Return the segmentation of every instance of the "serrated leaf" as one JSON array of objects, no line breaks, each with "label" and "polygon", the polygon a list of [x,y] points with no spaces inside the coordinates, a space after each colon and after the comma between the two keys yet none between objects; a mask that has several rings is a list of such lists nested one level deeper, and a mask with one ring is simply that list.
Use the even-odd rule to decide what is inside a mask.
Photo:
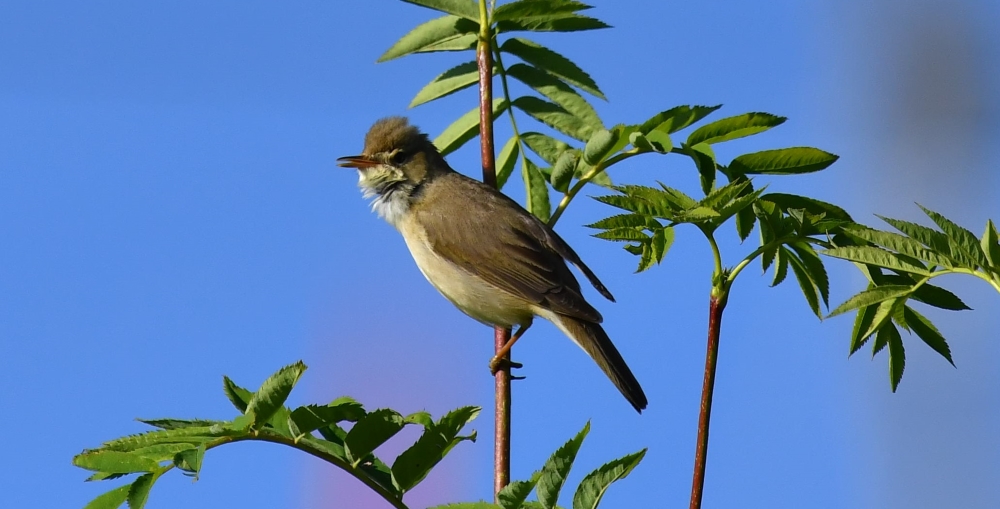
[{"label": "serrated leaf", "polygon": [[650,245],[652,259],[656,264],[660,264],[673,242],[674,238],[674,233],[673,228],[663,228],[655,230]]},{"label": "serrated leaf", "polygon": [[543,466],[536,487],[536,494],[539,502],[547,509],[555,507],[558,499],[559,493],[568,476],[582,442],[591,429],[589,420],[580,432],[553,453]]},{"label": "serrated leaf", "polygon": [[702,190],[706,195],[710,193],[714,185],[717,166],[714,152],[710,145],[706,143],[700,143],[690,146],[688,154],[691,156],[695,163],[699,173]]},{"label": "serrated leaf", "polygon": [[614,482],[627,477],[643,458],[646,451],[646,448],[640,451],[609,462],[586,476],[581,482],[573,498],[573,509],[596,509],[609,486]]},{"label": "serrated leaf", "polygon": [[850,356],[857,352],[865,343],[869,337],[860,335],[870,328],[878,306],[873,305],[859,308],[853,325],[849,355]]},{"label": "serrated leaf", "polygon": [[823,170],[835,162],[839,157],[833,154],[811,147],[794,147],[782,149],[768,150],[738,156],[729,165],[730,170],[743,174],[788,175],[809,173]]},{"label": "serrated leaf", "polygon": [[194,476],[196,480],[200,471],[206,449],[205,444],[201,444],[198,448],[181,451],[176,454],[173,459],[173,464],[179,469],[190,475]]},{"label": "serrated leaf", "polygon": [[778,246],[775,252],[774,263],[775,267],[771,286],[774,287],[782,283],[785,279],[787,275],[788,263],[789,265],[788,259],[789,255],[786,249],[782,246]]},{"label": "serrated leaf", "polygon": [[526,132],[521,134],[521,139],[531,150],[537,154],[550,165],[554,165],[565,151],[573,149],[566,143],[544,134],[536,132]]},{"label": "serrated leaf", "polygon": [[823,264],[818,255],[810,244],[801,241],[789,243],[789,246],[798,256],[807,272],[811,281],[815,284],[824,303],[824,305],[829,306],[829,280]]},{"label": "serrated leaf", "polygon": [[458,434],[465,425],[476,417],[480,411],[479,407],[462,407],[448,413],[430,427],[428,427],[415,444],[400,454],[393,464],[391,471],[394,484],[403,492],[408,491],[425,478],[431,469],[456,445],[464,440],[475,440],[475,434],[467,437],[459,437]]},{"label": "serrated leaf", "polygon": [[828,249],[820,252],[825,255],[861,263],[865,263],[885,268],[923,275],[930,275],[930,271],[917,260],[897,253],[893,253],[879,248],[868,246],[851,246]]},{"label": "serrated leaf", "polygon": [[148,499],[149,493],[159,474],[153,473],[148,473],[138,477],[130,486],[127,498],[128,507],[131,509],[143,509]]},{"label": "serrated leaf", "polygon": [[73,464],[78,467],[93,471],[112,473],[123,473],[152,472],[159,469],[159,464],[154,460],[148,457],[130,452],[125,452],[109,450],[99,450],[101,451],[85,452],[74,457]]},{"label": "serrated leaf", "polygon": [[516,136],[512,136],[505,144],[497,156],[495,164],[496,172],[496,181],[498,190],[503,188],[515,168],[520,153],[519,144]]},{"label": "serrated leaf", "polygon": [[617,141],[616,134],[607,130],[601,129],[594,132],[587,141],[583,151],[583,159],[589,165],[594,166],[601,162],[609,153],[609,151]]},{"label": "serrated leaf", "polygon": [[645,135],[637,131],[635,131],[629,134],[629,143],[634,147],[640,151],[645,152],[654,152],[655,150],[651,143],[646,139]]},{"label": "serrated leaf", "polygon": [[345,450],[348,458],[355,467],[379,446],[392,437],[402,429],[405,423],[403,417],[392,409],[379,409],[369,413],[355,424],[347,434],[345,438]]},{"label": "serrated leaf", "polygon": [[897,329],[891,324],[887,324],[886,327],[888,334],[887,339],[889,354],[889,372],[892,391],[895,392],[902,377],[905,366],[905,353],[901,338]]},{"label": "serrated leaf", "polygon": [[827,318],[839,315],[851,310],[884,302],[896,299],[912,292],[912,286],[904,285],[881,285],[863,291],[851,297],[828,314]]},{"label": "serrated leaf", "polygon": [[955,366],[950,349],[944,337],[931,321],[908,306],[903,306],[903,315],[911,331],[917,335],[926,344],[943,357],[951,364]]},{"label": "serrated leaf", "polygon": [[979,239],[970,231],[958,225],[936,212],[926,208],[918,204],[923,211],[939,226],[953,243],[958,250],[976,265],[969,267],[974,270],[976,266],[984,267],[988,267],[990,264],[980,246]]},{"label": "serrated leaf", "polygon": [[515,37],[507,40],[500,47],[500,51],[511,54],[532,65],[559,78],[568,83],[601,99],[605,99],[605,97],[591,77],[570,60],[554,51],[529,40]]},{"label": "serrated leaf", "polygon": [[647,217],[640,214],[622,214],[606,218],[586,226],[590,228],[601,229],[646,227],[648,223]]},{"label": "serrated leaf", "polygon": [[527,205],[526,209],[542,221],[547,222],[551,214],[551,207],[549,199],[549,193],[545,177],[534,163],[530,159],[524,158],[522,166],[522,174],[526,187]]},{"label": "serrated leaf", "polygon": [[564,134],[580,141],[586,141],[594,131],[593,127],[585,123],[579,118],[573,115],[557,104],[546,101],[533,96],[522,96],[512,101],[512,105],[542,123]]},{"label": "serrated leaf", "polygon": [[760,133],[783,123],[787,118],[761,112],[753,112],[722,119],[703,126],[691,133],[687,141],[687,145],[693,146],[701,143],[712,144],[723,142]]},{"label": "serrated leaf", "polygon": [[573,14],[555,14],[547,16],[536,16],[515,20],[498,22],[496,28],[499,33],[506,33],[518,31],[549,32],[569,32],[609,28],[607,24],[595,18]]},{"label": "serrated leaf", "polygon": [[516,509],[521,508],[529,494],[534,489],[541,474],[541,471],[535,471],[529,480],[525,481],[513,481],[498,492],[497,497],[500,506],[506,509]]},{"label": "serrated leaf", "polygon": [[567,192],[570,183],[574,175],[579,158],[578,152],[572,151],[564,151],[554,165],[551,176],[551,183],[553,188],[563,193]]},{"label": "serrated leaf", "polygon": [[981,248],[990,264],[995,268],[1000,268],[1000,244],[998,231],[992,220],[988,220],[984,233],[981,238],[980,242]]},{"label": "serrated leaf", "polygon": [[799,209],[803,210],[812,215],[825,215],[828,217],[848,221],[852,220],[849,214],[843,209],[835,205],[815,199],[797,195],[778,193],[769,193],[760,197],[761,200],[769,201],[779,206],[782,210]]},{"label": "serrated leaf", "polygon": [[131,474],[118,473],[114,473],[96,472],[87,478],[84,482],[89,482],[116,479],[129,475]]},{"label": "serrated leaf", "polygon": [[603,129],[603,124],[593,107],[576,91],[557,77],[527,64],[517,63],[506,70],[507,75],[515,78],[560,106],[568,112],[582,120],[586,124],[595,129]]},{"label": "serrated leaf", "polygon": [[300,361],[294,364],[286,366],[265,380],[260,389],[255,393],[247,404],[246,415],[253,417],[253,427],[259,429],[281,408],[296,383],[306,369],[305,365]]},{"label": "serrated leaf", "polygon": [[[204,427],[222,424],[226,421],[195,419],[191,420],[173,419],[135,419],[138,421],[151,426],[167,430],[194,427]],[[250,395],[249,391],[245,391],[247,395]]]},{"label": "serrated leaf", "polygon": [[750,181],[746,179],[741,179],[730,183],[724,186],[712,190],[698,203],[702,206],[716,210],[718,210],[738,197],[750,185]]},{"label": "serrated leaf", "polygon": [[[698,202],[677,189],[671,188],[659,182],[658,183],[661,188],[666,194],[670,203],[676,208],[681,210],[693,208],[698,204]],[[627,186],[622,186],[626,189],[632,189]]]},{"label": "serrated leaf", "polygon": [[116,509],[126,502],[131,485],[124,485],[111,490],[97,497],[87,504],[83,509]]},{"label": "serrated leaf", "polygon": [[245,430],[237,429],[232,425],[241,419],[246,420],[246,416],[241,416],[234,421],[207,427],[195,427],[167,430],[159,430],[128,436],[105,442],[102,446],[102,450],[129,452],[154,445],[166,443],[188,443],[196,445],[218,437],[227,436],[240,436],[245,434]]},{"label": "serrated leaf", "polygon": [[478,83],[478,67],[476,61],[471,61],[456,66],[439,75],[433,80],[422,88],[407,107],[411,108],[449,95]]},{"label": "serrated leaf", "polygon": [[[479,108],[477,107],[464,114],[447,127],[433,142],[443,156],[447,155],[456,150],[479,134]],[[495,119],[508,108],[508,104],[506,100],[502,98],[494,99],[493,106],[493,118]]]},{"label": "serrated leaf", "polygon": [[477,43],[479,25],[477,21],[472,21],[451,15],[447,15],[424,23],[416,27],[393,44],[376,62],[383,62],[414,53],[438,51],[457,51],[473,49]]},{"label": "serrated leaf", "polygon": [[847,230],[849,234],[887,249],[936,265],[949,268],[953,267],[952,261],[945,255],[941,255],[924,247],[921,243],[909,237],[890,232],[881,231],[868,228],[861,225],[857,225]]},{"label": "serrated leaf", "polygon": [[655,129],[670,134],[676,132],[700,120],[715,111],[722,107],[722,104],[713,106],[678,106],[662,112],[658,113],[643,123],[639,128],[639,132],[645,134]]},{"label": "serrated leaf", "polygon": [[242,414],[246,412],[247,405],[252,397],[253,393],[246,389],[237,385],[230,379],[226,375],[223,378],[224,391],[227,397]]},{"label": "serrated leaf", "polygon": [[[823,318],[819,305],[817,294],[816,285],[812,279],[809,269],[801,259],[789,251],[785,250],[789,264],[793,271],[799,284],[803,294],[811,310],[821,319]],[[825,278],[825,271],[823,275]]]},{"label": "serrated leaf", "polygon": [[894,334],[899,335],[898,330],[892,325],[887,323],[887,324],[876,331],[875,336],[875,340],[872,346],[872,358],[873,358],[884,349],[888,344],[890,337]]},{"label": "serrated leaf", "polygon": [[198,445],[187,443],[163,443],[137,449],[130,453],[143,456],[158,462],[170,459],[172,460],[177,453],[184,451],[197,449]]},{"label": "serrated leaf", "polygon": [[429,8],[435,10],[464,18],[479,23],[479,13],[475,3],[465,0],[402,0],[405,2]]},{"label": "serrated leaf", "polygon": [[625,242],[646,242],[651,240],[648,235],[636,228],[622,227],[624,228],[611,228],[593,235],[594,237],[606,240]]},{"label": "serrated leaf", "polygon": [[905,302],[905,296],[890,300],[886,300],[878,304],[868,329],[861,333],[865,337],[874,334],[884,326],[891,323],[891,318],[895,313],[895,308]]},{"label": "serrated leaf", "polygon": [[577,1],[569,0],[517,0],[496,7],[493,16],[493,21],[504,21],[520,19],[533,16],[540,16],[548,14],[557,14],[573,13],[584,10],[590,9],[592,7]]},{"label": "serrated leaf", "polygon": [[[736,214],[736,229],[741,242],[745,241],[752,232],[757,218],[752,208],[752,203],[751,206],[739,210]],[[731,180],[737,182],[742,180],[746,180],[747,186],[741,193],[741,195],[748,195],[754,192],[754,188],[751,182],[744,176],[740,176]],[[759,199],[759,193],[754,199]],[[766,272],[766,264],[764,269]]]}]

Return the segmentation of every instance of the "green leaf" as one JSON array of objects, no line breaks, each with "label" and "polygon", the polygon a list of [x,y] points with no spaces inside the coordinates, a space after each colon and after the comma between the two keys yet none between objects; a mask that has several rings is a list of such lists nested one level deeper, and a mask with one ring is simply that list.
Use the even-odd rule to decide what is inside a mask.
[{"label": "green leaf", "polygon": [[438,51],[458,51],[474,49],[477,41],[479,25],[477,21],[472,21],[451,15],[447,15],[421,24],[402,37],[379,58],[376,62],[383,62],[414,53]]},{"label": "green leaf", "polygon": [[643,134],[637,131],[635,131],[630,133],[629,138],[629,143],[637,149],[644,152],[652,152],[656,151],[652,145],[646,138]]},{"label": "green leaf", "polygon": [[457,503],[434,506],[428,509],[505,509],[501,506],[483,501],[478,502],[471,502]]},{"label": "green leaf", "polygon": [[502,189],[508,180],[516,165],[520,153],[519,144],[516,136],[512,136],[503,147],[495,161],[497,189]]},{"label": "green leaf", "polygon": [[760,112],[754,112],[722,119],[703,126],[691,133],[687,141],[687,145],[693,146],[701,143],[714,144],[756,134],[767,130],[784,122],[786,118]]},{"label": "green leaf", "polygon": [[461,64],[450,69],[441,74],[421,89],[408,106],[410,108],[438,99],[472,86],[479,82],[478,67],[476,61],[472,61]]},{"label": "green leaf", "polygon": [[568,32],[588,30],[610,28],[607,24],[595,18],[572,14],[554,14],[546,16],[537,16],[509,21],[502,21],[497,23],[497,32],[506,33],[518,31],[551,32]]},{"label": "green leaf", "polygon": [[926,344],[943,357],[951,364],[955,366],[951,352],[946,340],[937,328],[925,317],[908,306],[903,306],[903,315],[911,331],[923,340]]},{"label": "green leaf", "polygon": [[995,268],[1000,267],[1000,244],[998,231],[992,220],[988,220],[984,233],[980,240],[981,248],[990,264]]},{"label": "green leaf", "polygon": [[633,242],[646,242],[651,241],[650,237],[639,229],[626,227],[624,228],[611,228],[593,235],[594,237],[610,241]]},{"label": "green leaf", "polygon": [[[433,142],[443,156],[451,153],[479,134],[479,108],[477,107],[464,114],[445,129]],[[495,118],[507,109],[509,103],[504,99],[500,98],[493,101],[493,118]]]},{"label": "green leaf", "polygon": [[109,450],[100,450],[81,453],[73,458],[73,464],[78,467],[93,471],[112,473],[152,472],[159,469],[159,465],[155,460],[135,453]]},{"label": "green leaf", "polygon": [[889,372],[892,391],[895,392],[902,377],[905,366],[905,353],[901,338],[897,329],[892,324],[888,324],[885,328],[888,334],[887,339],[889,354]]},{"label": "green leaf", "polygon": [[624,214],[612,216],[586,226],[590,228],[601,229],[626,228],[646,227],[649,222],[646,216],[634,214]]},{"label": "green leaf", "polygon": [[848,221],[852,220],[849,214],[843,209],[835,205],[829,203],[814,199],[796,195],[779,193],[769,193],[760,197],[761,200],[773,202],[783,210],[798,209],[804,210],[809,214],[818,216],[823,215],[830,218]]},{"label": "green leaf", "polygon": [[825,305],[829,307],[829,280],[823,264],[813,247],[806,242],[798,241],[789,243],[789,247],[793,249],[803,263],[803,267],[806,271],[810,279],[816,286]]},{"label": "green leaf", "polygon": [[528,481],[512,481],[497,494],[497,498],[500,505],[505,509],[516,509],[521,508],[529,494],[534,489],[541,474],[541,471],[536,471]]},{"label": "green leaf", "polygon": [[475,3],[468,0],[402,0],[405,2],[418,5],[464,18],[476,22],[478,26],[479,18],[479,12]]},{"label": "green leaf", "polygon": [[521,110],[536,120],[570,137],[584,142],[592,135],[594,128],[590,126],[558,105],[532,96],[522,96],[512,101],[512,105]]},{"label": "green leaf", "polygon": [[[204,427],[222,424],[226,421],[208,420],[197,419],[193,420],[169,419],[135,419],[138,421],[151,426],[167,430],[194,427]],[[252,394],[246,391],[247,396]]]},{"label": "green leaf", "polygon": [[643,123],[639,128],[639,133],[646,134],[654,130],[670,134],[678,131],[700,120],[718,109],[723,105],[707,106],[684,106],[678,106],[662,112],[658,113]]},{"label": "green leaf", "polygon": [[580,432],[553,453],[543,466],[536,487],[536,494],[539,502],[547,509],[555,507],[558,499],[559,493],[568,476],[582,442],[591,429],[589,420]]},{"label": "green leaf", "polygon": [[609,151],[617,141],[616,134],[610,131],[601,129],[594,132],[584,147],[583,156],[584,161],[589,165],[594,166],[601,162],[609,153]]},{"label": "green leaf", "polygon": [[953,267],[952,261],[945,255],[941,255],[924,247],[921,243],[909,237],[890,232],[881,231],[868,228],[861,225],[856,225],[848,229],[849,234],[885,248],[902,254],[914,258],[936,265],[949,268]]},{"label": "green leaf", "polygon": [[881,285],[860,292],[847,300],[828,314],[827,318],[839,315],[851,310],[884,302],[893,300],[906,295],[912,292],[912,286],[904,285]]},{"label": "green leaf", "polygon": [[595,129],[603,129],[603,124],[593,107],[578,93],[572,88],[561,80],[550,74],[529,65],[518,63],[505,70],[507,75],[515,78],[560,106],[568,112],[577,117],[585,123]]},{"label": "green leaf", "polygon": [[647,141],[654,151],[664,154],[673,151],[673,143],[670,136],[665,132],[657,130],[653,130],[645,134],[646,141]]},{"label": "green leaf", "polygon": [[878,217],[898,230],[928,247],[939,254],[948,256],[954,261],[953,265],[968,265],[972,263],[972,260],[966,258],[960,252],[956,252],[954,248],[958,248],[953,243],[945,234],[924,226],[914,223],[894,219],[881,216],[876,216]]},{"label": "green leaf", "polygon": [[500,46],[500,51],[511,54],[532,65],[559,78],[580,89],[602,99],[606,99],[592,78],[569,59],[547,48],[527,39],[519,38],[510,38]]},{"label": "green leaf", "polygon": [[711,190],[698,204],[708,208],[719,211],[725,206],[741,195],[746,188],[750,185],[750,181],[746,179],[742,179],[728,184],[719,188]]},{"label": "green leaf", "polygon": [[705,143],[699,143],[689,147],[690,151],[688,153],[694,161],[699,172],[702,189],[706,195],[710,193],[714,185],[716,174],[716,160],[714,152],[710,145]]},{"label": "green leaf", "polygon": [[863,337],[868,337],[875,333],[887,324],[891,324],[891,318],[894,314],[898,306],[905,302],[905,297],[898,298],[884,301],[878,304],[868,329],[861,333]]},{"label": "green leaf", "polygon": [[328,425],[344,421],[355,422],[364,417],[365,412],[360,404],[353,400],[348,399],[336,401],[328,405],[307,405],[296,408],[290,416],[298,435],[311,432]]},{"label": "green leaf", "polygon": [[586,476],[580,484],[573,498],[573,509],[596,509],[607,489],[614,482],[627,477],[643,458],[646,451],[646,448],[640,451],[609,462]]},{"label": "green leaf", "polygon": [[930,271],[917,260],[900,254],[889,252],[879,248],[868,246],[851,246],[828,249],[820,252],[824,255],[901,271],[923,275],[930,275]]},{"label": "green leaf", "polygon": [[130,486],[127,498],[128,507],[131,509],[142,509],[145,505],[148,499],[149,493],[153,485],[159,476],[159,473],[148,473],[138,477]]},{"label": "green leaf", "polygon": [[[752,232],[757,218],[753,211],[752,204],[751,206],[741,209],[736,215],[736,229],[741,242],[745,241]],[[742,180],[747,180],[747,187],[741,193],[741,195],[749,195],[754,192],[754,188],[751,182],[745,176],[741,176],[732,180],[731,182],[738,182]],[[754,198],[759,200],[759,194]]]},{"label": "green leaf", "polygon": [[493,13],[493,21],[507,21],[521,19],[534,16],[543,16],[549,14],[558,14],[573,13],[584,10],[590,9],[592,7],[577,1],[569,0],[518,0],[498,6]]},{"label": "green leaf", "polygon": [[788,175],[810,173],[825,169],[837,160],[839,156],[814,148],[806,147],[789,148],[763,151],[738,156],[729,165],[730,170],[743,174]]},{"label": "green leaf", "polygon": [[562,154],[567,151],[573,149],[570,145],[544,134],[536,132],[524,132],[521,136],[522,141],[533,151],[549,164],[554,165]]},{"label": "green leaf", "polygon": [[259,429],[281,408],[296,383],[307,367],[300,361],[284,367],[264,381],[261,387],[253,396],[249,402],[245,414],[253,417],[253,428]]},{"label": "green leaf", "polygon": [[674,232],[673,228],[656,229],[650,244],[652,259],[656,264],[660,264],[662,260],[672,244],[674,239]]},{"label": "green leaf", "polygon": [[[941,228],[961,253],[973,262],[976,266],[985,267],[991,266],[985,254],[981,249],[979,239],[970,231],[954,223],[940,214],[924,207],[918,204],[923,211]],[[974,270],[976,267],[968,267]]]},{"label": "green leaf", "polygon": [[553,188],[563,193],[567,192],[570,183],[574,175],[577,164],[579,160],[579,154],[574,151],[564,151],[553,167],[551,178],[551,183]]},{"label": "green leaf", "polygon": [[523,178],[526,184],[527,192],[527,205],[526,209],[542,221],[547,222],[551,214],[551,207],[549,199],[549,193],[545,178],[539,169],[530,159],[524,158],[522,166]]},{"label": "green leaf", "polygon": [[789,253],[783,247],[779,246],[776,250],[774,260],[775,267],[771,287],[774,287],[782,283],[785,279],[787,275]]},{"label": "green leaf", "polygon": [[241,413],[245,413],[249,402],[253,395],[253,393],[246,389],[237,385],[225,375],[223,378],[224,391],[227,397]]},{"label": "green leaf", "polygon": [[822,320],[822,315],[817,297],[816,286],[806,265],[796,256],[783,247],[779,249],[786,251],[785,254],[799,284],[805,298],[812,311]]},{"label": "green leaf", "polygon": [[[658,183],[666,194],[670,203],[674,205],[675,208],[680,209],[689,209],[695,207],[698,203],[697,201],[676,189],[668,187],[658,181]],[[633,189],[630,187],[623,187],[626,189]]]},{"label": "green leaf", "polygon": [[[143,456],[158,462],[174,458],[177,453],[184,451],[197,449],[198,445],[187,443],[163,443],[137,449],[130,453]],[[203,444],[206,442],[200,442]]]},{"label": "green leaf", "polygon": [[355,424],[347,434],[345,441],[345,448],[347,456],[355,467],[377,448],[401,430],[405,423],[403,417],[398,413],[390,409],[379,409],[369,413]]},{"label": "green leaf", "polygon": [[131,485],[124,485],[111,490],[97,497],[87,504],[83,509],[117,509],[126,501],[129,491]]},{"label": "green leaf", "polygon": [[[873,305],[859,308],[855,320],[852,330],[852,334],[849,355],[850,356],[857,352],[865,343],[869,336],[861,336],[862,333],[869,330],[877,310],[877,306]],[[874,287],[871,285],[868,290]]]},{"label": "green leaf", "polygon": [[424,432],[415,444],[400,454],[393,464],[391,470],[394,484],[403,492],[408,491],[425,478],[431,469],[456,445],[464,440],[475,440],[475,433],[468,437],[459,437],[458,434],[464,426],[477,417],[480,411],[479,407],[467,406],[448,413]]},{"label": "green leaf", "polygon": [[200,471],[206,449],[205,444],[201,444],[197,449],[188,449],[177,453],[174,457],[173,462],[176,467],[188,474],[193,475],[196,480]]}]

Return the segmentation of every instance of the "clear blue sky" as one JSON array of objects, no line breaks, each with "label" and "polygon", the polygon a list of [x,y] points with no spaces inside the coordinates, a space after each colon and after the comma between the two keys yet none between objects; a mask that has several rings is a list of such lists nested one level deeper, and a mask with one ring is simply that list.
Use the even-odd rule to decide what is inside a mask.
[{"label": "clear blue sky", "polygon": [[[373,62],[396,38],[434,14],[400,2],[88,2],[7,0],[0,5],[0,407],[5,459],[0,468],[4,507],[75,508],[114,485],[82,483],[86,473],[69,465],[73,453],[143,427],[133,417],[233,417],[220,389],[223,373],[252,388],[280,366],[302,358],[310,367],[290,403],[320,402],[351,394],[369,406],[441,412],[470,403],[488,408],[475,424],[483,440],[462,444],[408,501],[413,506],[490,497],[492,380],[485,369],[492,350],[489,330],[458,313],[422,279],[397,233],[367,209],[350,171],[334,167],[334,158],[360,152],[364,131],[380,116],[405,114],[433,136],[475,103],[472,91],[409,112],[405,108],[416,91],[439,72],[464,60],[454,54],[425,55],[377,65]],[[616,28],[599,32],[538,37],[587,68],[611,100],[597,106],[606,123],[636,122],[676,104],[726,104],[720,116],[762,110],[791,118],[782,128],[720,149],[722,159],[753,150],[811,144],[843,156],[823,174],[773,180],[771,190],[810,195],[845,205],[856,217],[875,225],[874,213],[917,220],[916,200],[980,232],[987,216],[1000,220],[1000,126],[1000,10],[995,2],[720,1],[597,1],[593,14]],[[705,507],[992,507],[1000,497],[999,297],[981,285],[947,281],[976,311],[932,314],[953,346],[957,370],[908,337],[908,368],[898,394],[890,394],[884,358],[846,357],[850,317],[817,322],[792,282],[776,288],[749,270],[736,285],[724,323]],[[649,446],[645,462],[605,498],[605,507],[683,507],[688,495],[701,376],[710,259],[698,233],[682,229],[663,266],[634,276],[635,258],[580,227],[611,212],[586,197],[573,204],[558,228],[617,297],[617,305],[586,294],[605,316],[607,329],[647,391],[650,410],[637,416],[586,356],[549,325],[538,325],[515,350],[528,380],[515,384],[514,478],[525,478],[590,418],[593,427],[569,484],[607,460]],[[170,474],[154,488],[149,507],[379,507],[352,478],[300,454],[268,444],[239,444],[210,452],[199,482]],[[695,192],[695,172],[686,160],[650,157],[611,174],[620,183],[662,180]],[[839,302],[863,286],[853,267],[831,261],[832,301]],[[454,167],[474,176],[477,150],[472,145],[449,158]],[[723,244],[730,265],[751,249],[729,238]]]}]

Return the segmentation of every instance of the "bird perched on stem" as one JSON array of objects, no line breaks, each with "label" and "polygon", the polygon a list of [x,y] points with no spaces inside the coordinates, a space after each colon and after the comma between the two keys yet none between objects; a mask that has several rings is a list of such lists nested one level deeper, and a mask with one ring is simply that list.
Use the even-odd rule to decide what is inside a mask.
[{"label": "bird perched on stem", "polygon": [[614,302],[612,295],[566,242],[549,227],[495,188],[456,172],[446,162],[428,137],[399,116],[378,120],[367,133],[362,155],[338,158],[339,166],[356,168],[365,198],[373,198],[372,208],[400,232],[422,274],[445,297],[467,315],[487,325],[518,329],[489,364],[495,374],[512,345],[529,329],[536,315],[552,322],[594,360],[634,408],[640,412],[648,404],[642,388],[601,326],[602,315],[583,298],[579,284],[565,262],[575,265],[603,296]]}]

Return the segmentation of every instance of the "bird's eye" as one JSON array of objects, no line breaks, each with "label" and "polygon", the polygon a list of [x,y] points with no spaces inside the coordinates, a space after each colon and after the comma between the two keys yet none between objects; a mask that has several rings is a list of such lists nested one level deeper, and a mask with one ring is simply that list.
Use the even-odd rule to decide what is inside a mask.
[{"label": "bird's eye", "polygon": [[397,150],[391,157],[391,162],[396,165],[400,165],[404,163],[408,159],[408,155],[405,151]]}]

